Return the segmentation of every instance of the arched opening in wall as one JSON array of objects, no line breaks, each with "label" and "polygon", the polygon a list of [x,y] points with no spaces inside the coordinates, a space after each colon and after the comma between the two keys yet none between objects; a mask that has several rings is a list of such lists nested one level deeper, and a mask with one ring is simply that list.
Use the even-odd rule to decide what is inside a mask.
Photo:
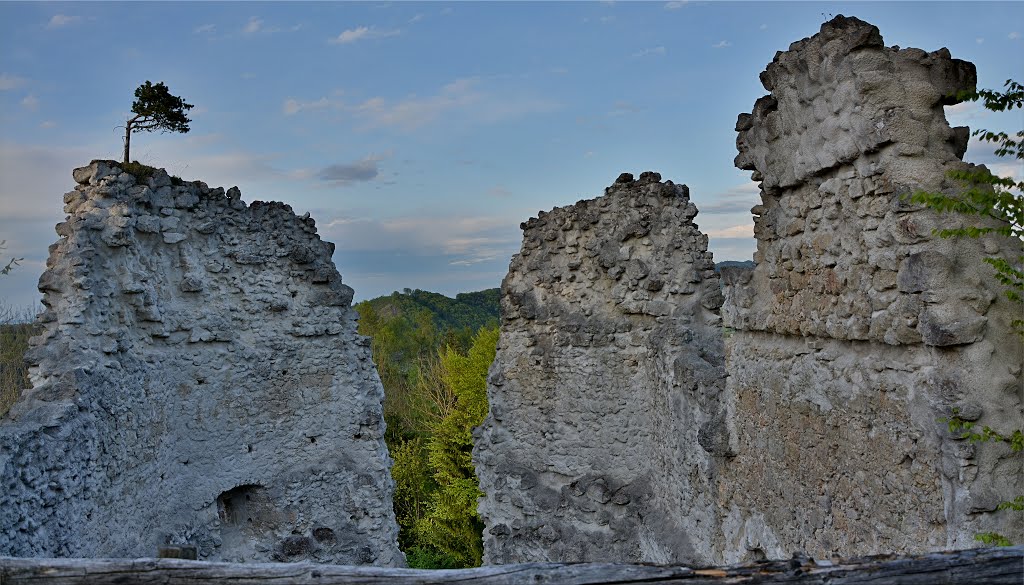
[{"label": "arched opening in wall", "polygon": [[218,515],[223,527],[246,527],[266,521],[270,510],[270,504],[266,489],[262,485],[252,484],[245,484],[221,493],[217,500]]}]

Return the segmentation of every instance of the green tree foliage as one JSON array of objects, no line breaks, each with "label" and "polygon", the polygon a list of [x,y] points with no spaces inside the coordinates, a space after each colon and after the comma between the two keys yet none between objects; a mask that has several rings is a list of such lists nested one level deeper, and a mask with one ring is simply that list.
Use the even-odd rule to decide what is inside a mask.
[{"label": "green tree foliage", "polygon": [[186,111],[195,107],[185,102],[182,98],[172,95],[165,84],[161,82],[154,85],[148,80],[134,91],[135,98],[131,110],[134,115],[127,120],[124,141],[123,163],[127,165],[130,161],[130,142],[131,134],[135,132],[160,130],[164,132],[172,132],[187,133],[190,129],[189,125],[191,121],[187,116]]},{"label": "green tree foliage", "polygon": [[423,542],[454,560],[460,566],[480,566],[482,558],[482,523],[476,511],[477,499],[482,496],[472,460],[472,429],[482,423],[487,413],[486,381],[488,370],[495,357],[498,335],[497,327],[480,329],[467,353],[463,355],[450,347],[445,349],[440,359],[441,380],[444,390],[451,398],[444,403],[440,418],[432,427],[432,434],[427,446],[428,458],[438,488],[432,495],[428,512],[416,525],[416,531]]},{"label": "green tree foliage", "polygon": [[[995,269],[995,277],[1006,287],[1005,294],[1010,301],[1024,306],[1024,182],[995,175],[983,167],[970,170],[950,172],[950,176],[960,182],[963,188],[959,193],[949,195],[941,193],[919,192],[912,195],[912,201],[942,212],[981,217],[989,220],[982,225],[966,225],[958,228],[936,230],[936,234],[943,238],[956,237],[978,238],[984,235],[995,234],[1005,238],[1019,251],[1015,257],[988,257],[983,260]],[[1020,429],[1006,434],[983,425],[979,433],[974,423],[961,418],[955,408],[951,417],[940,420],[948,424],[949,431],[970,442],[1000,442],[1008,444],[1012,453],[1020,453],[1024,448],[1024,435]],[[1024,86],[1012,80],[1006,80],[1003,91],[985,89],[961,92],[957,95],[958,101],[981,101],[986,109],[997,112],[1024,108]],[[979,129],[972,133],[982,141],[997,145],[994,153],[998,156],[1024,160],[1024,129],[1013,134]],[[998,533],[988,532],[976,535],[975,539],[987,545],[1010,546],[1013,542]],[[1024,496],[1017,496],[1014,500],[1000,503],[997,510],[1024,511]],[[1011,323],[1024,338],[1024,319],[1016,319]]]},{"label": "green tree foliage", "polygon": [[[0,268],[0,275],[7,275],[12,271],[14,267],[18,265],[25,258],[11,258],[6,265],[2,268]],[[0,240],[0,251],[6,249],[6,240]]]},{"label": "green tree foliage", "polygon": [[19,397],[22,389],[29,387],[27,367],[24,361],[24,355],[28,348],[28,339],[39,333],[39,327],[31,322],[33,317],[32,310],[17,311],[8,306],[0,304],[0,418],[4,415]]},{"label": "green tree foliage", "polygon": [[[388,427],[385,437],[394,463],[392,475],[396,483],[394,499],[395,514],[400,528],[399,543],[411,568],[456,568],[479,565],[482,548],[480,526],[475,509],[478,490],[470,459],[472,425],[458,430],[471,421],[470,411],[481,421],[486,414],[485,377],[495,351],[481,353],[480,338],[488,330],[496,341],[499,289],[460,294],[453,299],[429,291],[408,290],[358,303],[355,307],[360,314],[359,332],[372,338],[371,348],[385,391],[385,416]],[[476,395],[467,390],[466,382],[471,363],[477,370]]]},{"label": "green tree foliage", "polygon": [[[1024,182],[995,175],[982,166],[971,170],[950,172],[950,176],[962,183],[963,189],[955,194],[920,192],[914,194],[910,200],[941,212],[948,212],[971,216],[977,216],[991,220],[983,225],[972,225],[935,231],[941,237],[967,237],[976,238],[988,234],[995,234],[1007,238],[1019,251],[1015,258],[988,257],[983,260],[994,268],[996,278],[1006,287],[1005,294],[1013,302],[1024,305]],[[1024,108],[1024,86],[1012,80],[1006,80],[1004,92],[986,89],[962,92],[956,97],[960,100],[982,101],[985,108],[996,112]],[[996,132],[979,128],[972,133],[981,140],[996,145],[995,155],[1024,160],[1024,129],[1012,135],[1005,132]],[[1018,319],[1013,322],[1019,333],[1024,336],[1024,320]]]}]

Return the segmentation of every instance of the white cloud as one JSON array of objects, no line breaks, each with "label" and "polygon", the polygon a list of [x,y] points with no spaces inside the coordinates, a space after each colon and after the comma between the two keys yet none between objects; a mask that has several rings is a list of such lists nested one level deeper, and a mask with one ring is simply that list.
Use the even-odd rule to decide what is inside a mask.
[{"label": "white cloud", "polygon": [[412,24],[420,21],[424,19],[425,15],[421,14],[417,14],[415,15],[409,19],[408,23]]},{"label": "white cloud", "polygon": [[632,54],[632,57],[637,58],[644,57],[650,55],[664,55],[666,52],[666,48],[663,46],[657,46],[655,47],[642,49]]},{"label": "white cloud", "polygon": [[195,27],[192,33],[197,34],[209,34],[215,32],[215,28],[216,28],[214,24],[205,24]]},{"label": "white cloud", "polygon": [[1019,39],[1021,36],[1019,32],[1015,31],[1014,31],[1010,33],[1009,32],[1008,39],[1013,40]]},{"label": "white cloud", "polygon": [[688,4],[688,0],[675,0],[677,1],[672,1],[664,3],[664,9],[669,10],[676,10],[682,8]]},{"label": "white cloud", "polygon": [[23,98],[20,102],[21,106],[31,111],[37,111],[39,106],[39,101],[37,97],[33,94],[29,94]]},{"label": "white cloud", "polygon": [[83,20],[83,17],[79,16],[75,16],[60,14],[56,14],[48,22],[46,26],[47,29],[56,29],[75,24]]},{"label": "white cloud", "polygon": [[712,48],[725,48],[730,46],[733,44],[729,41],[725,40],[722,40],[717,43],[713,45],[712,44]]},{"label": "white cloud", "polygon": [[28,81],[24,78],[3,73],[4,74],[0,74],[0,91],[5,91],[18,88],[24,85]]},{"label": "white cloud", "polygon": [[50,129],[56,127],[57,127],[58,123],[52,120],[46,120],[40,124],[40,127],[46,129]]},{"label": "white cloud", "polygon": [[263,24],[263,20],[254,16],[249,19],[247,24],[243,27],[243,32],[247,34],[253,34],[259,32]]},{"label": "white cloud", "polygon": [[969,126],[980,120],[988,117],[991,112],[983,107],[980,103],[973,101],[966,101],[950,106],[945,106],[944,110],[948,121],[951,126]]},{"label": "white cloud", "polygon": [[360,26],[360,27],[345,30],[336,37],[329,39],[329,44],[350,44],[362,40],[366,40],[400,35],[401,30],[381,30],[374,27]]},{"label": "white cloud", "polygon": [[752,238],[754,237],[753,230],[754,226],[751,222],[750,224],[736,225],[721,229],[707,231],[706,235],[710,238],[743,238],[747,237]]},{"label": "white cloud", "polygon": [[975,40],[977,44],[982,44],[986,41],[985,40],[983,37],[979,37],[975,39]]}]

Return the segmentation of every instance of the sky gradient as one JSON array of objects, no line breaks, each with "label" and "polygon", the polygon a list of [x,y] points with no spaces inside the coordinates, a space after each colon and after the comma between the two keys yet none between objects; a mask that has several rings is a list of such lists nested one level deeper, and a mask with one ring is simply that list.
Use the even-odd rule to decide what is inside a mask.
[{"label": "sky gradient", "polygon": [[[62,194],[74,187],[71,170],[97,158],[121,159],[123,127],[137,86],[147,80],[163,83],[194,106],[189,134],[135,134],[131,158],[213,186],[239,186],[244,200],[281,200],[315,217],[322,238],[336,243],[335,264],[359,300],[414,287],[449,294],[498,286],[521,242],[520,223],[542,211],[600,195],[621,172],[655,171],[689,187],[716,260],[749,260],[754,250],[750,209],[758,200],[756,184],[734,167],[736,118],[766,92],[757,77],[779,49],[817,32],[822,22],[840,13],[878,25],[886,44],[934,50],[943,47],[978,66],[979,86],[997,88],[1008,78],[1024,80],[1024,2],[674,2],[18,3],[0,2],[0,240],[8,240],[1,259],[26,258],[12,274],[0,277],[0,305],[23,307],[39,304],[35,286],[62,214]],[[953,124],[1015,130],[1024,126],[1021,113],[992,115],[971,104],[946,108]],[[972,144],[967,160],[999,164],[998,170],[1021,177],[1020,166],[993,159],[984,146]]]}]

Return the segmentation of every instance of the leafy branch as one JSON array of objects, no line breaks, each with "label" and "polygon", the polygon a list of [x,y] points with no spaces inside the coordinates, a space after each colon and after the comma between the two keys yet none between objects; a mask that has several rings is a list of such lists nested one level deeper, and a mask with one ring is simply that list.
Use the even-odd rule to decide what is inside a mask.
[{"label": "leafy branch", "polygon": [[[19,265],[25,258],[13,258],[2,268],[0,268],[0,275],[7,275],[12,271],[14,267]],[[0,240],[0,250],[6,249],[6,240]]]}]

